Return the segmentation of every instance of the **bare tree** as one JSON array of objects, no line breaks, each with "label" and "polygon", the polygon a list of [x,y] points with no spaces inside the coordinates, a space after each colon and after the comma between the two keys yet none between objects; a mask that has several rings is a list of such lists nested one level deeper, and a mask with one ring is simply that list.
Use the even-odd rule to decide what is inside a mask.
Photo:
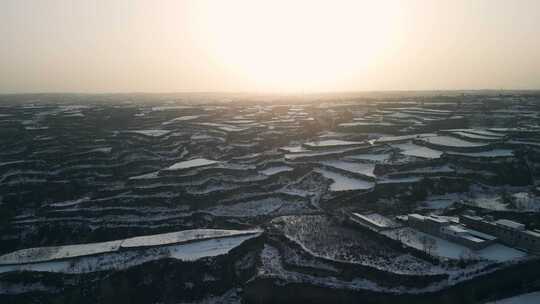
[{"label": "bare tree", "polygon": [[437,249],[437,245],[435,239],[432,238],[425,235],[424,235],[419,238],[422,247],[424,252],[430,255]]},{"label": "bare tree", "polygon": [[422,235],[419,239],[420,243],[422,246],[422,250],[425,252],[427,252],[427,248],[428,238],[426,235]]},{"label": "bare tree", "polygon": [[432,255],[437,249],[437,243],[435,239],[431,238],[427,238],[426,249],[428,254]]}]

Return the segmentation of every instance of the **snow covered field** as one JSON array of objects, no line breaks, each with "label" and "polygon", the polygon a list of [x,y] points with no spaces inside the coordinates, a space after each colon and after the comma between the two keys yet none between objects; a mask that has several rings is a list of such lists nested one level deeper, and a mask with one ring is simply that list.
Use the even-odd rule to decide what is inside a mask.
[{"label": "snow covered field", "polygon": [[335,261],[358,264],[393,273],[406,274],[426,274],[441,273],[441,270],[428,262],[395,250],[383,243],[373,239],[359,231],[337,225],[331,220],[323,216],[314,215],[312,216],[286,216],[273,219],[272,224],[278,229],[283,231],[287,238],[299,244],[306,251],[313,255]]},{"label": "snow covered field", "polygon": [[442,195],[438,196],[433,196],[420,203],[419,209],[445,209],[449,207],[454,204],[457,200],[457,196],[452,195],[444,196],[446,195]]},{"label": "snow covered field", "polygon": [[342,123],[338,125],[341,127],[352,127],[371,126],[391,126],[395,125],[391,123],[379,122],[363,122],[357,121],[359,122]]},{"label": "snow covered field", "polygon": [[489,158],[494,157],[510,157],[514,156],[513,150],[505,149],[495,149],[493,150],[484,151],[478,152],[468,152],[470,153],[462,152],[446,152],[449,154],[453,155],[457,155],[469,157]]},{"label": "snow covered field", "polygon": [[435,137],[430,137],[422,138],[422,140],[428,143],[442,147],[457,147],[461,148],[474,147],[478,147],[487,146],[488,144],[487,143],[475,142],[471,142],[454,137],[448,136],[433,136]]},{"label": "snow covered field", "polygon": [[[527,257],[526,253],[504,245],[498,244],[494,244],[480,250],[476,251],[471,250],[466,247],[459,244],[436,237],[408,227],[380,232],[383,234],[406,245],[422,251],[428,250],[430,254],[437,257],[453,259],[482,259],[499,262],[506,262]],[[427,238],[434,241],[435,245],[431,248],[426,248],[423,239]]]},{"label": "snow covered field", "polygon": [[366,144],[363,142],[354,141],[336,140],[321,140],[323,141],[309,142],[304,144],[306,147],[313,148],[332,147],[349,146],[359,145]]},{"label": "snow covered field", "polygon": [[207,166],[219,163],[219,161],[212,160],[201,158],[196,158],[198,159],[194,159],[186,161],[178,162],[164,169],[165,170],[170,170],[168,171],[177,170],[188,169],[192,168],[199,167]]},{"label": "snow covered field", "polygon": [[502,138],[506,135],[497,132],[493,132],[488,130],[480,129],[453,129],[449,130],[445,130],[443,131],[458,132],[462,132],[470,134],[475,134],[484,136],[489,137],[493,137]]},{"label": "snow covered field", "polygon": [[189,121],[198,119],[201,116],[199,115],[190,115],[188,116],[184,116],[178,117],[168,121],[162,123],[163,125],[167,125],[172,124],[178,122]]},{"label": "snow covered field", "polygon": [[373,188],[376,185],[372,182],[363,180],[349,177],[344,175],[327,170],[323,169],[315,169],[314,171],[333,181],[330,185],[330,190],[333,191],[361,190],[365,190]]},{"label": "snow covered field", "polygon": [[285,154],[285,159],[288,160],[295,160],[304,158],[308,158],[315,157],[313,158],[324,156],[338,156],[346,152],[352,151],[356,149],[357,148],[343,148],[339,149],[326,149],[320,152],[314,151],[299,153],[293,153]]},{"label": "snow covered field", "polygon": [[329,161],[324,161],[320,163],[326,166],[333,167],[344,170],[365,175],[371,177],[376,177],[374,173],[375,165],[370,163],[364,163],[350,162],[338,160],[331,160]]},{"label": "snow covered field", "polygon": [[237,235],[252,234],[259,232],[258,230],[248,230],[244,231],[238,230],[208,229],[196,229],[194,230],[187,230],[176,232],[155,235],[143,236],[126,239],[121,242],[121,248],[144,247],[160,246],[165,245],[192,241],[196,241],[205,239],[218,238]]},{"label": "snow covered field", "polygon": [[131,133],[138,134],[151,137],[161,137],[171,132],[168,130],[150,129],[152,130],[139,130],[127,131],[125,132]]},{"label": "snow covered field", "polygon": [[452,134],[468,139],[475,140],[479,140],[494,141],[501,140],[501,137],[499,136],[492,136],[482,135],[460,131],[455,131],[457,132],[452,132]]},{"label": "snow covered field", "polygon": [[296,153],[309,152],[310,150],[300,145],[298,146],[289,146],[281,147],[278,149],[291,153]]},{"label": "snow covered field", "polygon": [[116,252],[122,248],[124,249],[140,247],[152,247],[191,242],[209,239],[258,234],[260,230],[230,230],[208,229],[196,229],[194,230],[186,230],[177,232],[145,236],[107,242],[60,246],[32,248],[24,249],[0,256],[0,265],[15,264],[19,265],[24,264],[29,264],[41,262],[47,262],[86,256],[90,256]]},{"label": "snow covered field", "polygon": [[201,211],[215,216],[226,217],[247,217],[275,215],[300,213],[311,209],[304,200],[300,200],[296,201],[288,200],[277,197],[271,197],[262,199],[243,202],[234,204],[222,205],[202,210]]},{"label": "snow covered field", "polygon": [[349,156],[346,157],[347,159],[360,160],[375,162],[375,163],[384,162],[390,158],[390,154],[386,153],[382,153],[378,154],[361,154]]},{"label": "snow covered field", "polygon": [[228,124],[216,123],[198,123],[201,125],[209,127],[212,127],[222,131],[229,132],[241,132],[249,129],[249,127],[240,127]]},{"label": "snow covered field", "polygon": [[540,303],[540,292],[531,292],[533,293],[529,293],[516,296],[492,302],[486,303],[489,304],[536,304]]},{"label": "snow covered field", "polygon": [[17,264],[32,263],[63,259],[100,254],[117,251],[120,247],[122,240],[106,242],[86,244],[70,245],[63,246],[43,247],[24,249],[0,256],[0,265],[11,264]]},{"label": "snow covered field", "polygon": [[431,159],[439,158],[443,153],[443,152],[426,147],[420,146],[415,144],[411,142],[407,143],[399,144],[393,144],[392,146],[399,149],[400,150],[402,154],[409,156]]},{"label": "snow covered field", "polygon": [[362,214],[357,213],[353,213],[353,221],[355,217],[359,218],[372,225],[381,228],[388,228],[399,227],[400,225],[391,219],[389,218],[376,213]]},{"label": "snow covered field", "polygon": [[258,233],[253,234],[233,236],[225,238],[209,239],[196,242],[181,244],[148,248],[143,250],[119,251],[115,251],[95,256],[82,256],[77,258],[65,260],[54,260],[43,262],[13,265],[0,265],[0,273],[19,271],[54,272],[67,273],[84,273],[111,270],[118,270],[125,269],[151,261],[167,258],[171,258],[186,261],[194,261],[203,258],[216,256],[226,254],[231,250],[237,247],[247,240],[257,237]]},{"label": "snow covered field", "polygon": [[530,212],[536,212],[540,211],[540,197],[528,191],[513,190],[516,192],[499,192],[488,189],[488,190],[472,192],[460,195],[460,202],[464,204],[490,210],[499,211]]},{"label": "snow covered field", "polygon": [[151,179],[154,179],[159,177],[159,171],[155,171],[153,172],[147,173],[135,176],[130,177],[129,179],[132,180]]},{"label": "snow covered field", "polygon": [[283,172],[291,171],[294,169],[288,166],[273,166],[260,171],[261,174],[268,175],[272,175]]},{"label": "snow covered field", "polygon": [[[395,229],[384,218],[393,219],[396,214],[415,212],[457,216],[471,209],[478,214],[506,214],[530,227],[537,227],[536,212],[540,212],[538,101],[502,96],[494,103],[467,94],[463,96],[408,98],[372,99],[365,103],[347,99],[334,102],[297,100],[299,104],[247,101],[239,105],[226,98],[213,105],[205,96],[188,101],[205,105],[181,105],[171,98],[163,102],[141,104],[144,97],[127,98],[118,104],[78,106],[48,104],[41,107],[3,106],[0,122],[6,133],[0,146],[0,223],[2,253],[27,248],[0,256],[0,272],[23,269],[75,273],[120,269],[162,258],[196,259],[226,252],[262,232],[227,230],[190,230],[154,235],[158,231],[213,227],[236,229],[240,227],[265,227],[268,232],[257,246],[241,248],[238,261],[230,261],[235,271],[244,266],[243,254],[254,263],[264,259],[266,274],[283,276],[282,284],[296,281],[327,287],[379,290],[400,293],[433,291],[536,258],[498,243],[474,252],[438,237],[429,253],[442,260],[436,263],[408,247],[424,250],[420,232],[393,236],[404,242],[404,247],[344,220],[354,213],[368,215],[368,221],[380,230]],[[428,277],[425,287],[413,290],[399,285],[415,275]],[[26,274],[0,274],[0,290],[14,275],[28,281]],[[181,286],[193,282],[178,275],[170,280]],[[29,289],[14,287],[24,293],[41,288],[28,282]],[[85,245],[90,240],[108,240],[112,238],[120,240]],[[230,283],[243,288],[246,282],[241,279]],[[80,244],[38,248],[44,244]],[[384,277],[382,281],[371,276],[372,271]],[[283,217],[288,218],[282,227],[277,224]],[[345,271],[348,267],[359,269],[353,273]]]},{"label": "snow covered field", "polygon": [[416,138],[420,138],[436,136],[436,134],[432,133],[425,133],[421,134],[404,135],[398,136],[383,136],[375,140],[376,143],[394,143],[404,141],[408,141]]}]

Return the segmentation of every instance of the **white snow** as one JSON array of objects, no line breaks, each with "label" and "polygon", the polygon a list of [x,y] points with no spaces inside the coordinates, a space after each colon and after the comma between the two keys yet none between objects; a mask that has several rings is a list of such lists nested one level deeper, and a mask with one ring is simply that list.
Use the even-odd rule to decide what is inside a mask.
[{"label": "white snow", "polygon": [[[24,249],[0,257],[0,273],[14,271],[38,271],[76,273],[80,273],[114,269],[123,269],[149,261],[164,258],[173,258],[185,261],[192,261],[200,258],[220,255],[226,253],[246,240],[256,237],[261,234],[261,230],[247,230],[243,231],[233,230],[219,230],[213,233],[209,228],[185,233],[181,231],[174,237],[170,234],[155,235],[108,242],[76,245]],[[123,250],[119,250],[123,242],[127,242]]]},{"label": "white snow", "polygon": [[72,200],[55,203],[49,205],[49,206],[54,207],[63,207],[72,206],[80,204],[84,202],[90,201],[90,197],[83,197],[83,198]]},{"label": "white snow", "polygon": [[391,219],[377,213],[365,214],[353,213],[353,216],[357,217],[366,221],[375,226],[382,228],[396,227],[400,225]]},{"label": "white snow", "polygon": [[152,172],[136,176],[129,177],[130,180],[149,179],[153,179],[158,177],[159,175],[159,171],[156,171]]},{"label": "white snow", "polygon": [[209,123],[199,123],[199,125],[214,127],[220,130],[227,132],[239,132],[244,131],[249,129],[249,127],[239,127],[232,125],[217,123],[213,123],[207,122]]},{"label": "white snow", "polygon": [[195,134],[191,136],[191,140],[194,141],[218,141],[225,142],[225,139],[221,137],[211,136],[207,134]]},{"label": "white snow", "polygon": [[527,192],[518,192],[512,194],[513,201],[515,205],[519,211],[540,211],[540,198],[531,193]]},{"label": "white snow", "polygon": [[11,253],[0,256],[0,264],[18,264],[42,262],[46,261],[92,255],[110,252],[117,251],[122,241],[120,240],[107,242],[71,245],[47,247],[39,247],[19,250]]},{"label": "white snow", "polygon": [[483,157],[487,158],[496,157],[511,157],[515,154],[513,154],[513,150],[507,149],[494,149],[492,150],[485,151],[479,152],[471,152],[467,153],[461,152],[448,152],[448,154],[454,155],[458,155],[470,157]]},{"label": "white snow", "polygon": [[[414,107],[410,106],[412,107],[402,107],[392,108],[392,110],[397,110],[409,113],[416,113],[434,115],[440,115],[444,114],[444,115],[452,113],[452,111],[448,110],[437,109],[433,109],[421,107]],[[443,103],[437,103],[439,105]]]},{"label": "white snow", "polygon": [[443,195],[433,196],[424,201],[419,208],[420,209],[445,209],[449,207],[457,201],[457,196],[453,195],[449,194],[451,195]]},{"label": "white snow", "polygon": [[275,167],[270,167],[261,171],[258,171],[262,174],[267,175],[273,175],[282,172],[291,171],[294,169],[288,166],[273,166]]},{"label": "white snow", "polygon": [[235,120],[226,121],[227,124],[251,124],[257,122],[253,120],[243,119],[237,119]]},{"label": "white snow", "polygon": [[422,180],[422,177],[418,176],[406,176],[408,177],[390,178],[384,178],[378,181],[379,184],[384,184],[403,183],[416,183]]},{"label": "white snow", "polygon": [[173,110],[186,109],[190,109],[194,107],[190,106],[184,105],[179,105],[175,106],[171,105],[165,106],[165,105],[163,106],[155,106],[150,109],[153,111],[160,111]]},{"label": "white snow", "polygon": [[433,159],[438,158],[443,154],[443,152],[426,147],[421,146],[408,142],[410,143],[397,144],[391,145],[401,150],[401,153],[405,155],[423,158]]},{"label": "white snow", "polygon": [[28,130],[46,130],[50,128],[46,126],[45,126],[26,126],[25,129]]},{"label": "white snow", "polygon": [[481,208],[499,211],[503,211],[508,210],[508,206],[504,203],[499,193],[491,193],[476,193],[471,197],[467,197],[463,200],[463,204],[475,206]]},{"label": "white snow", "polygon": [[375,162],[383,162],[389,159],[390,158],[390,154],[386,153],[382,153],[378,154],[362,154],[350,156],[347,157],[348,159],[363,160]]},{"label": "white snow", "polygon": [[250,234],[260,232],[256,230],[248,230],[244,231],[236,230],[206,229],[194,229],[162,234],[137,237],[126,239],[121,243],[121,248],[142,247],[147,247],[172,244],[214,238],[237,235]]},{"label": "white snow", "polygon": [[[447,258],[455,259],[459,259],[461,257],[465,257],[469,250],[465,247],[424,233],[407,227],[400,229],[387,231],[383,231],[382,234],[386,235],[393,239],[400,240],[404,244],[411,247],[415,248],[419,250],[424,250],[422,243],[421,238],[425,237],[434,240],[436,243],[435,247],[433,250],[432,254],[436,256]],[[401,235],[397,234],[400,233]]]},{"label": "white snow", "polygon": [[338,140],[334,140],[330,139],[332,140],[325,140],[312,142],[308,142],[304,144],[305,146],[313,148],[328,147],[345,146],[358,145],[365,144],[364,142],[352,141]]},{"label": "white snow", "polygon": [[194,159],[186,161],[178,162],[163,170],[176,170],[187,169],[197,167],[207,166],[215,164],[220,162],[218,161],[201,158],[196,158],[198,159]]},{"label": "white snow", "polygon": [[279,198],[270,197],[270,198],[242,202],[230,205],[224,205],[216,206],[202,211],[217,216],[240,217],[245,217],[267,215],[277,211],[283,208],[287,205],[293,205],[298,208],[302,208],[302,204],[299,202],[289,203],[289,202]]},{"label": "white snow", "polygon": [[487,130],[479,129],[450,129],[444,131],[457,132],[465,132],[465,133],[481,135],[489,137],[496,137],[500,138],[504,137],[504,134],[493,132]]},{"label": "white snow", "polygon": [[443,258],[458,259],[462,258],[467,259],[482,259],[500,262],[505,262],[525,257],[526,253],[520,251],[497,243],[480,250],[474,251],[462,245],[436,237],[408,227],[404,228],[380,232],[383,234],[393,239],[399,240],[406,245],[423,251],[424,249],[421,239],[424,237],[434,240],[436,245],[435,246],[430,254]]},{"label": "white snow", "polygon": [[531,146],[540,147],[540,143],[538,142],[531,141],[513,140],[509,140],[508,143],[511,144],[522,145]]},{"label": "white snow", "polygon": [[526,256],[526,253],[523,252],[516,249],[499,244],[494,244],[476,252],[481,257],[490,260],[501,262],[522,258]]},{"label": "white snow", "polygon": [[320,151],[322,152],[317,152],[297,153],[285,154],[285,159],[289,160],[293,160],[306,157],[308,158],[311,157],[316,157],[332,155],[337,155],[350,151],[357,149],[358,148],[352,148],[347,148],[335,149]]},{"label": "white snow", "polygon": [[375,142],[380,143],[387,143],[403,141],[409,140],[417,138],[421,138],[435,136],[437,135],[433,133],[423,133],[421,134],[404,135],[394,136],[383,136],[375,140]]},{"label": "white snow", "polygon": [[339,126],[342,127],[349,127],[368,126],[393,126],[394,124],[387,122],[350,122],[348,123],[340,123]]},{"label": "white snow", "polygon": [[365,190],[370,189],[374,187],[374,183],[371,182],[353,178],[333,172],[328,170],[322,169],[315,169],[314,171],[319,173],[323,175],[324,177],[332,180],[332,183],[330,185],[330,190],[333,191],[361,190]]},{"label": "white snow", "polygon": [[89,151],[87,152],[90,153],[98,152],[101,153],[110,153],[112,151],[112,147],[104,147],[100,148],[96,148]]},{"label": "white snow", "polygon": [[451,132],[454,134],[463,137],[472,139],[489,140],[493,141],[494,140],[500,140],[500,136],[494,137],[496,136],[490,136],[482,135],[471,133],[459,131],[455,131],[457,132]]},{"label": "white snow", "polygon": [[408,173],[418,174],[439,173],[448,173],[455,172],[455,170],[450,166],[446,164],[444,165],[434,166],[417,168],[412,170],[402,171],[399,173]]},{"label": "white snow", "polygon": [[87,109],[91,107],[88,105],[63,105],[58,108],[62,111],[75,111],[85,109]]},{"label": "white snow", "polygon": [[163,136],[171,132],[168,130],[164,130],[150,129],[148,130],[138,130],[126,131],[129,133],[133,133],[147,136],[152,137],[158,137]]},{"label": "white snow", "polygon": [[27,160],[19,160],[15,161],[10,161],[4,162],[0,162],[0,167],[9,165],[20,164],[25,163],[30,161]]},{"label": "white snow", "polygon": [[190,115],[188,116],[184,116],[178,117],[162,123],[164,125],[172,124],[172,123],[184,121],[189,121],[197,119],[201,116],[199,115]]},{"label": "white snow", "polygon": [[376,165],[369,163],[363,163],[349,162],[337,160],[332,160],[328,161],[324,161],[320,163],[326,166],[338,168],[347,171],[355,173],[359,173],[368,176],[375,177],[374,170]]},{"label": "white snow", "polygon": [[453,147],[461,147],[465,148],[470,147],[480,147],[488,145],[487,143],[473,142],[466,141],[461,139],[449,136],[433,136],[435,137],[430,137],[422,138],[423,141],[436,145],[440,146]]},{"label": "white snow", "polygon": [[540,303],[540,291],[529,293],[519,295],[512,297],[488,303],[486,304],[536,304]]},{"label": "white snow", "polygon": [[279,149],[290,153],[298,153],[311,151],[301,146],[284,146],[286,147],[282,147]]},{"label": "white snow", "polygon": [[67,112],[62,115],[65,117],[85,117],[85,115],[83,113],[79,112],[75,112],[71,113]]},{"label": "white snow", "polygon": [[251,234],[247,235],[241,235],[232,237],[212,239],[205,241],[176,246],[172,247],[170,251],[170,257],[184,261],[193,261],[201,258],[217,256],[228,253],[229,251],[238,246],[246,240],[253,238],[260,234]]}]

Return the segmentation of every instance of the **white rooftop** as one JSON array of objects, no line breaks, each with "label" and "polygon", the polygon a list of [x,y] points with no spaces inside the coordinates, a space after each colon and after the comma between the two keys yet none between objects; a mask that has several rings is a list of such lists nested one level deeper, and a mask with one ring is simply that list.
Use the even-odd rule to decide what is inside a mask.
[{"label": "white rooftop", "polygon": [[457,233],[467,233],[468,231],[468,230],[460,226],[456,225],[449,225],[451,226],[447,226],[446,229]]},{"label": "white rooftop", "polygon": [[468,228],[467,229],[468,233],[472,235],[473,236],[487,240],[493,240],[497,239],[496,237],[488,234],[484,233]]},{"label": "white rooftop", "polygon": [[408,215],[408,219],[414,218],[412,219],[422,220],[422,222],[425,218],[425,216],[418,214],[410,214]]},{"label": "white rooftop", "polygon": [[540,232],[537,230],[529,230],[525,231],[526,234],[533,237],[538,238],[540,238]]},{"label": "white rooftop", "polygon": [[494,222],[496,223],[494,224],[516,230],[523,230],[525,229],[525,225],[517,222],[505,219],[501,219]]}]

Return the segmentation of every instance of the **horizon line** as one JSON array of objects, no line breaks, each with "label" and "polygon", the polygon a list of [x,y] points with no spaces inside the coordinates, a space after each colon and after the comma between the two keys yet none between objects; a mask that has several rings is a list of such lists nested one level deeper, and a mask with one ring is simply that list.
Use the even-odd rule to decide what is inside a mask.
[{"label": "horizon line", "polygon": [[73,91],[47,91],[25,92],[20,92],[0,93],[0,96],[15,95],[92,95],[119,95],[142,94],[148,95],[171,94],[230,94],[273,95],[313,95],[336,94],[351,94],[374,93],[395,93],[406,92],[410,93],[419,92],[483,92],[487,91],[494,92],[540,92],[540,88],[514,89],[500,89],[487,88],[483,89],[418,89],[420,90],[410,89],[368,90],[318,91],[305,92],[297,91],[286,91],[282,92],[272,91],[210,91],[203,90],[199,91],[129,91],[107,92],[95,92]]}]

